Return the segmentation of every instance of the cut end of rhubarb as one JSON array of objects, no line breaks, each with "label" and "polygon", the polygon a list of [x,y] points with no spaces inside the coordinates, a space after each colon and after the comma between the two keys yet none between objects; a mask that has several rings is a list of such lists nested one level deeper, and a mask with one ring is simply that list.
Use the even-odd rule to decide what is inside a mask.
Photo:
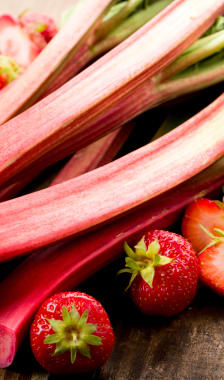
[{"label": "cut end of rhubarb", "polygon": [[0,368],[4,368],[10,366],[13,361],[16,351],[16,337],[14,331],[0,324]]}]

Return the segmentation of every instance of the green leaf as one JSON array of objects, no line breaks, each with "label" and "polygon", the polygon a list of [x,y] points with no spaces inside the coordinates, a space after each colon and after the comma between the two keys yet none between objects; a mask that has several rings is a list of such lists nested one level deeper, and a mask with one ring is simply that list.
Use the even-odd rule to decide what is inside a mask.
[{"label": "green leaf", "polygon": [[88,319],[88,310],[86,309],[82,314],[78,323],[78,328],[82,328],[85,324],[86,326],[86,323]]},{"label": "green leaf", "polygon": [[136,259],[136,255],[135,253],[130,247],[125,240],[124,245],[124,250],[126,254],[130,257],[134,259]]},{"label": "green leaf", "polygon": [[117,274],[118,275],[122,274],[123,273],[132,273],[132,270],[130,269],[122,269],[118,271]]},{"label": "green leaf", "polygon": [[63,306],[62,309],[62,316],[65,323],[67,324],[71,323],[72,320],[71,317],[70,313],[69,313],[67,308],[65,307],[67,306]]},{"label": "green leaf", "polygon": [[139,272],[140,269],[137,263],[136,262],[136,261],[129,257],[127,257],[125,258],[126,266],[131,269],[132,272]]},{"label": "green leaf", "polygon": [[55,350],[53,354],[52,353],[53,358],[54,356],[62,354],[66,352],[66,349],[59,345],[57,345]]},{"label": "green leaf", "polygon": [[215,239],[215,235],[214,235],[202,225],[200,223],[200,227],[207,235],[213,239]]},{"label": "green leaf", "polygon": [[160,250],[160,245],[157,239],[151,243],[150,244],[148,247],[147,252],[144,254],[149,258],[154,258],[154,257]]},{"label": "green leaf", "polygon": [[134,272],[136,273],[132,273],[132,274],[128,285],[125,289],[126,292],[130,287],[134,280],[138,274],[139,273]]},{"label": "green leaf", "polygon": [[145,282],[152,288],[153,288],[153,281],[155,273],[155,271],[153,267],[148,267],[146,268],[141,271],[141,275]]},{"label": "green leaf", "polygon": [[50,324],[51,328],[56,332],[58,332],[59,331],[62,326],[63,328],[64,322],[60,320],[51,319],[47,319],[47,320]]},{"label": "green leaf", "polygon": [[87,336],[83,336],[83,340],[88,344],[96,346],[98,346],[102,344],[102,339],[99,337],[95,335],[85,335]]},{"label": "green leaf", "polygon": [[213,34],[218,32],[224,30],[224,18],[223,16],[219,16],[221,17],[218,17],[211,27],[208,29],[204,35],[205,36]]},{"label": "green leaf", "polygon": [[109,12],[107,14],[104,18],[103,21],[106,21],[113,17],[126,7],[126,6],[128,3],[128,1],[124,1],[122,2],[117,4],[110,8]]},{"label": "green leaf", "polygon": [[158,256],[159,256],[158,264],[154,265],[155,266],[161,266],[166,265],[173,261],[173,259],[165,256],[157,255]]},{"label": "green leaf", "polygon": [[160,260],[161,256],[157,254],[155,254],[155,256],[153,264],[152,264],[154,267],[159,266],[160,262]]},{"label": "green leaf", "polygon": [[37,23],[35,28],[35,32],[37,32],[41,33],[45,31],[47,27],[47,25],[45,24]]},{"label": "green leaf", "polygon": [[88,334],[91,334],[97,330],[97,324],[93,324],[89,323],[88,322],[87,327]]},{"label": "green leaf", "polygon": [[79,351],[81,354],[89,359],[91,359],[90,350],[88,346],[85,342],[81,342],[83,343],[78,347]]},{"label": "green leaf", "polygon": [[139,256],[145,256],[146,252],[146,248],[145,239],[144,235],[140,241],[139,241],[135,247],[136,253]]},{"label": "green leaf", "polygon": [[214,228],[214,232],[221,237],[224,237],[224,231],[218,228]]},{"label": "green leaf", "polygon": [[53,334],[48,336],[47,336],[44,341],[44,344],[52,344],[60,342],[61,338],[57,335],[59,334]]},{"label": "green leaf", "polygon": [[70,350],[71,358],[71,362],[73,365],[76,359],[77,348],[73,347],[72,346]]},{"label": "green leaf", "polygon": [[80,315],[76,308],[73,306],[75,305],[73,305],[70,311],[70,315],[73,321],[78,321],[80,319]]}]

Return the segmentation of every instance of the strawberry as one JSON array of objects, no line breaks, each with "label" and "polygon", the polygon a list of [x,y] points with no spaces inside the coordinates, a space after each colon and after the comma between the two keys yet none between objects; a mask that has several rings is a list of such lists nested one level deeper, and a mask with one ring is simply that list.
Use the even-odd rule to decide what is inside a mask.
[{"label": "strawberry", "polygon": [[0,16],[0,54],[7,56],[14,60],[16,63],[18,65],[24,69],[28,67],[31,62],[35,59],[40,52],[40,49],[33,43],[25,32],[20,26],[18,20],[10,15],[5,14]]},{"label": "strawberry", "polygon": [[213,290],[219,294],[224,295],[224,243],[222,243],[208,248],[202,251],[198,258],[199,260],[199,274],[201,281],[202,281]]},{"label": "strawberry", "polygon": [[142,312],[151,315],[171,316],[180,312],[186,308],[194,298],[197,289],[198,273],[198,261],[195,253],[190,243],[185,240],[182,236],[167,231],[155,230],[147,233],[135,247],[135,252],[125,242],[125,250],[127,254],[126,261],[126,268],[118,273],[126,272],[131,273],[131,279],[129,284],[131,296],[135,304],[139,307]]},{"label": "strawberry", "polygon": [[215,291],[224,296],[224,206],[222,202],[209,200],[204,198],[202,198],[195,201],[187,208],[182,224],[182,230],[185,237],[191,242],[193,246],[199,253],[198,259],[199,261],[199,276],[202,281]]},{"label": "strawberry", "polygon": [[104,364],[111,353],[114,345],[114,334],[107,314],[100,303],[92,297],[86,294],[79,292],[65,292],[54,295],[43,303],[36,315],[31,327],[30,338],[32,350],[38,362],[48,371],[52,373],[59,374],[88,372]]},{"label": "strawberry", "polygon": [[[199,252],[211,243],[213,238],[212,236],[213,234],[217,236],[216,229],[224,230],[224,212],[223,203],[210,200],[203,198],[199,198],[192,203],[186,210],[182,223],[182,230],[183,236],[189,240],[196,251]],[[212,234],[210,237],[208,231]]]},{"label": "strawberry", "polygon": [[18,77],[22,72],[22,71],[18,65],[10,58],[6,56],[0,55],[0,89],[1,89]]},{"label": "strawberry", "polygon": [[29,36],[32,41],[42,50],[47,44],[56,34],[58,30],[57,26],[54,20],[50,17],[44,14],[36,12],[26,11],[20,15],[19,20],[21,26],[26,32]]}]

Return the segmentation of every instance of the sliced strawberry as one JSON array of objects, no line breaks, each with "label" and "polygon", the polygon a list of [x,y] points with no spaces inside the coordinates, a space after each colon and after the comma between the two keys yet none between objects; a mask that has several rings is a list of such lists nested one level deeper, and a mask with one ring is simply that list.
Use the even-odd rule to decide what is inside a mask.
[{"label": "sliced strawberry", "polygon": [[[208,232],[215,236],[221,236],[217,234],[215,229],[219,229],[224,231],[224,210],[222,202],[217,202],[203,198],[199,198],[201,199],[196,200],[187,208],[182,224],[182,230],[183,236],[189,240],[196,251],[199,252],[205,248],[209,244],[213,241],[213,237],[209,236]],[[207,233],[203,228],[208,231]]]},{"label": "sliced strawberry", "polygon": [[40,48],[33,43],[25,32],[20,26],[18,20],[9,15],[2,15],[0,18],[0,54],[7,56],[11,58],[20,66],[24,69],[29,66],[29,65],[36,57],[40,52]]},{"label": "sliced strawberry", "polygon": [[38,45],[42,50],[50,40],[55,36],[58,31],[58,28],[55,22],[52,18],[47,15],[37,12],[31,12],[29,11],[24,13],[20,16],[19,21],[21,26],[26,32],[34,43]]},{"label": "sliced strawberry", "polygon": [[18,77],[23,72],[19,66],[9,57],[1,55],[0,56],[0,89],[4,88],[7,85]]},{"label": "sliced strawberry", "polygon": [[224,296],[224,244],[219,244],[203,251],[199,256],[199,275],[201,280],[207,285],[215,291]]}]

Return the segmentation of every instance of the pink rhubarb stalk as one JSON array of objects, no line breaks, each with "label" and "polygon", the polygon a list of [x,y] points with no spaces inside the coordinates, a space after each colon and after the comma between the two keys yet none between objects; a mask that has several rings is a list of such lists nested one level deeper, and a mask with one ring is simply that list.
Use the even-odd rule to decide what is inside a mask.
[{"label": "pink rhubarb stalk", "polygon": [[[119,130],[119,128],[106,136],[77,152],[55,179],[52,183],[52,185],[62,182],[109,163],[115,157],[130,134],[133,128],[134,124],[129,122]],[[73,146],[68,147],[64,146],[61,153],[58,149],[37,161],[34,166],[31,166],[7,183],[7,185],[0,188],[0,201],[4,201],[9,199],[15,195],[43,171],[47,161],[49,165],[60,159],[73,153],[75,149]]]},{"label": "pink rhubarb stalk", "polygon": [[211,167],[172,190],[152,200],[141,209],[103,228],[64,246],[54,247],[32,255],[16,268],[0,285],[1,302],[0,307],[0,367],[6,367],[10,365],[23,338],[26,333],[36,311],[42,302],[49,296],[56,292],[71,289],[100,269],[117,258],[122,252],[124,239],[130,243],[138,239],[150,229],[169,227],[177,219],[184,208],[195,199],[202,196],[207,196],[221,187],[224,182],[224,160],[222,159]]},{"label": "pink rhubarb stalk", "polygon": [[[123,5],[121,11],[108,19],[107,15],[93,33],[91,40],[91,46],[87,41],[80,55],[79,51],[74,58],[55,79],[44,94],[44,96],[57,89],[78,73],[80,70],[90,62],[101,56],[119,44],[131,35],[150,20],[154,17],[174,0],[161,0],[157,1],[152,4],[148,4],[145,8],[138,10],[133,14],[127,18],[126,17],[141,3],[145,0],[133,0],[131,1],[127,0],[126,5],[120,3],[114,6],[109,12],[110,13],[116,7]],[[125,18],[123,22],[120,21]]]},{"label": "pink rhubarb stalk", "polygon": [[101,168],[59,185],[0,204],[0,260],[3,261],[68,237],[79,234],[91,228],[96,227],[126,213],[152,199],[193,176],[209,166],[224,154],[224,94],[198,114],[171,132],[157,140]]},{"label": "pink rhubarb stalk", "polygon": [[130,123],[123,128],[114,131],[79,151],[75,154],[53,180],[51,185],[55,185],[71,179],[90,171],[94,169],[102,166],[112,161],[121,148],[124,143],[127,139],[131,132],[133,128],[134,124]]},{"label": "pink rhubarb stalk", "polygon": [[34,102],[39,97],[46,87],[49,82],[53,79],[73,57],[80,48],[93,28],[94,28],[113,2],[113,0],[82,0],[77,7],[77,11],[73,13],[68,22],[56,35],[49,43],[46,47],[28,68],[23,76],[16,81],[12,87],[8,88],[8,91],[2,94],[1,100],[0,123],[3,123],[14,115]]},{"label": "pink rhubarb stalk", "polygon": [[[191,0],[176,0],[156,17],[128,39],[103,57],[54,93],[2,126],[0,130],[0,139],[3,143],[0,152],[0,183],[2,184],[17,173],[21,171],[39,157],[43,155],[51,149],[59,145],[78,133],[88,124],[116,104],[141,83],[158,72],[176,57],[211,25],[216,17],[224,11],[224,0],[206,0],[202,3]],[[0,104],[0,115],[5,115],[1,107],[4,102]],[[169,31],[169,39],[167,40],[167,31]]]},{"label": "pink rhubarb stalk", "polygon": [[[0,190],[0,200],[7,200],[19,191],[42,171],[47,167],[46,163],[50,165],[76,151],[81,147],[86,145],[94,139],[99,138],[102,134],[107,132],[116,127],[120,126],[137,115],[145,110],[152,108],[160,104],[177,97],[186,94],[202,89],[220,82],[224,80],[224,62],[221,60],[210,65],[207,65],[199,70],[192,70],[192,72],[183,73],[179,77],[160,83],[157,78],[147,81],[137,89],[116,107],[106,113],[96,122],[91,123],[84,131],[59,147],[57,147],[43,156],[33,164],[16,176],[11,178]],[[94,137],[92,134],[94,130]]]}]

